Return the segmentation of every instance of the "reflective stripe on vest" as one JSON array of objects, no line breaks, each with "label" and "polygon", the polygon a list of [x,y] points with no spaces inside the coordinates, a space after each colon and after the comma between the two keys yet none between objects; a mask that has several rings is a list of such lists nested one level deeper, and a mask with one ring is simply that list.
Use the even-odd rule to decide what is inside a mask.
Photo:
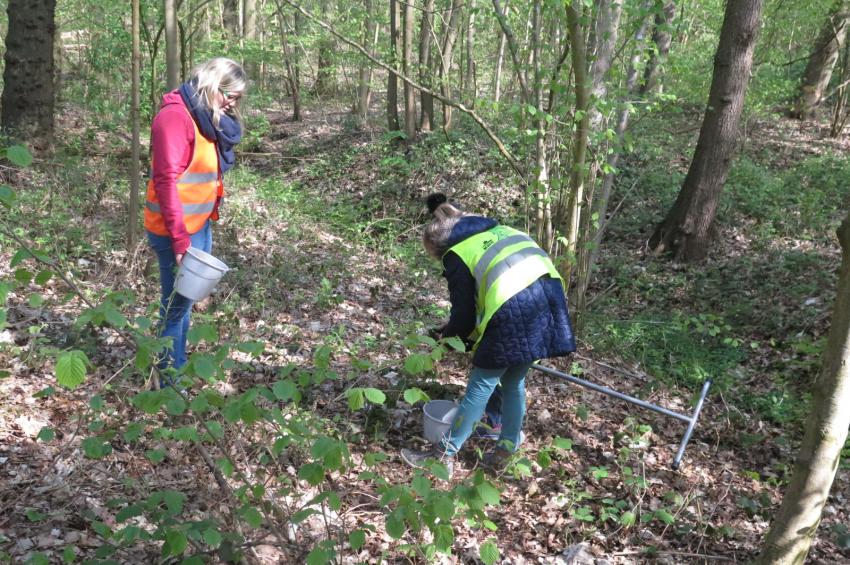
[{"label": "reflective stripe on vest", "polygon": [[497,226],[468,238],[449,249],[460,257],[471,273],[476,282],[476,328],[469,337],[476,340],[472,349],[475,350],[482,339],[488,323],[497,310],[508,300],[532,284],[543,275],[562,280],[547,254],[528,235],[507,226]]},{"label": "reflective stripe on vest", "polygon": [[[176,180],[177,193],[182,206],[182,214],[186,231],[191,234],[198,232],[212,215],[218,198],[224,194],[220,178],[218,156],[215,144],[204,137],[192,118],[195,133],[193,155],[188,167]],[[147,197],[145,205],[145,229],[159,235],[170,235],[166,227],[159,202],[154,187],[153,174],[148,183]]]}]

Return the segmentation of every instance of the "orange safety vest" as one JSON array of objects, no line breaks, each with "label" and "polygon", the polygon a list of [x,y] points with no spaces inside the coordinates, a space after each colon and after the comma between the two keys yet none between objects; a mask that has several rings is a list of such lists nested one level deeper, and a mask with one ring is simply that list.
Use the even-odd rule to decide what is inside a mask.
[{"label": "orange safety vest", "polygon": [[[215,144],[203,136],[193,118],[192,121],[195,133],[193,158],[187,168],[176,180],[178,196],[182,206],[184,224],[189,235],[198,232],[212,215],[218,198],[223,197],[223,186],[219,169],[218,153]],[[148,184],[144,218],[144,227],[154,234],[166,236],[170,235],[166,227],[154,186],[152,174]]]}]

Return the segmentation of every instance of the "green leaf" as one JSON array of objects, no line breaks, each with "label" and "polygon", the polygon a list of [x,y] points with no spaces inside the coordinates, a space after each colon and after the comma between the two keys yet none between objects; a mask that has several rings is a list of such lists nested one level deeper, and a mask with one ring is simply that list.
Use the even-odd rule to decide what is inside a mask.
[{"label": "green leaf", "polygon": [[212,547],[218,547],[223,539],[222,535],[215,529],[210,528],[203,531],[202,535],[205,543]]},{"label": "green leaf", "polygon": [[406,528],[403,520],[399,519],[393,512],[386,516],[385,524],[387,533],[394,539],[400,539],[405,532]]},{"label": "green leaf", "polygon": [[670,525],[674,523],[676,518],[666,510],[662,508],[655,511],[654,516],[664,523]]},{"label": "green leaf", "polygon": [[30,556],[26,561],[27,565],[49,565],[50,562],[48,557],[44,553],[40,552],[37,552],[30,555]]},{"label": "green leaf", "polygon": [[404,366],[405,371],[411,375],[417,375],[425,372],[433,368],[433,361],[430,355],[418,353],[415,353],[410,355],[405,359]]},{"label": "green leaf", "polygon": [[55,368],[58,383],[63,386],[72,390],[84,382],[86,375],[86,367],[89,363],[88,359],[84,352],[77,350],[73,350],[60,353]]},{"label": "green leaf", "polygon": [[207,380],[211,380],[215,378],[218,370],[213,358],[208,354],[196,352],[190,356],[190,360],[191,368],[195,375]]},{"label": "green leaf", "polygon": [[364,391],[365,396],[368,400],[374,404],[383,405],[386,400],[386,396],[384,392],[376,388],[366,388]]},{"label": "green leaf", "polygon": [[168,555],[178,556],[184,553],[187,547],[188,541],[186,536],[182,531],[176,530],[169,530],[166,534],[166,541],[167,551],[164,546],[163,552],[167,552]]},{"label": "green leaf", "polygon": [[272,385],[272,391],[276,398],[281,401],[287,401],[296,397],[298,390],[294,382],[288,379],[285,380],[277,381]]},{"label": "green leaf", "polygon": [[258,528],[262,525],[263,519],[262,515],[255,507],[251,506],[245,506],[240,513],[242,517],[249,526],[253,528]]},{"label": "green leaf", "polygon": [[553,446],[561,450],[568,451],[572,450],[572,440],[564,438],[559,436],[553,439]]},{"label": "green leaf", "polygon": [[498,505],[500,500],[500,492],[491,484],[485,481],[475,487],[478,494],[485,503],[489,505]]},{"label": "green leaf", "polygon": [[254,357],[256,357],[262,354],[265,348],[264,342],[260,341],[252,341],[248,342],[243,342],[238,344],[237,349],[242,352],[247,353]]},{"label": "green leaf", "polygon": [[46,427],[42,427],[37,436],[37,440],[44,442],[52,441],[55,437],[55,431],[50,427],[44,426]]},{"label": "green leaf", "polygon": [[455,511],[455,501],[450,496],[440,495],[434,499],[433,504],[435,515],[442,520],[448,522],[454,517]]},{"label": "green leaf", "polygon": [[173,438],[178,441],[188,441],[199,442],[200,438],[196,429],[194,426],[186,426],[174,430]]},{"label": "green leaf", "polygon": [[6,158],[14,164],[20,167],[27,167],[32,163],[33,158],[29,150],[23,145],[16,144],[9,146],[6,150]]},{"label": "green leaf", "polygon": [[635,524],[636,520],[636,514],[631,511],[626,511],[621,515],[619,520],[622,525],[626,527],[629,527]]},{"label": "green leaf", "polygon": [[234,467],[230,460],[226,458],[222,458],[216,461],[223,474],[227,477],[230,477],[234,471]]},{"label": "green leaf", "polygon": [[298,524],[311,516],[319,513],[319,511],[313,508],[307,508],[294,513],[289,520],[294,524]]},{"label": "green leaf", "polygon": [[306,481],[312,485],[315,486],[321,483],[324,479],[324,469],[319,463],[308,463],[299,468],[297,474],[298,478]]},{"label": "green leaf", "polygon": [[82,444],[85,455],[90,458],[95,459],[99,459],[111,453],[112,452],[112,448],[110,444],[104,442],[100,437],[90,437],[83,440]]},{"label": "green leaf", "polygon": [[65,563],[71,563],[76,560],[76,553],[73,546],[67,546],[63,549],[62,558]]},{"label": "green leaf", "polygon": [[349,542],[351,546],[352,550],[357,551],[365,545],[366,539],[366,531],[361,529],[352,531],[349,535]]},{"label": "green leaf", "polygon": [[431,490],[432,485],[430,480],[426,477],[421,474],[416,475],[412,482],[412,487],[415,493],[421,497],[425,497],[427,493]]},{"label": "green leaf", "polygon": [[427,403],[430,399],[427,393],[416,387],[412,387],[405,390],[403,396],[405,401],[409,404],[413,405],[420,401]]},{"label": "green leaf", "polygon": [[442,341],[447,345],[453,349],[459,352],[466,352],[466,346],[463,341],[458,336],[452,336],[454,337],[444,338]]},{"label": "green leaf", "polygon": [[37,308],[44,304],[44,298],[41,294],[37,293],[31,293],[27,299],[28,305],[32,308]]},{"label": "green leaf", "polygon": [[210,343],[216,343],[219,338],[216,328],[211,324],[199,324],[191,327],[187,335],[187,339],[189,343],[196,344],[200,343],[201,340],[205,340]]},{"label": "green leaf", "polygon": [[131,504],[119,511],[116,515],[116,521],[123,522],[131,518],[139,516],[143,514],[144,508],[142,504]]},{"label": "green leaf", "polygon": [[485,565],[493,565],[500,559],[500,552],[494,540],[489,538],[480,548],[479,554],[482,561]]},{"label": "green leaf", "polygon": [[357,387],[350,389],[346,393],[349,409],[356,411],[362,409],[365,405],[365,398],[364,389]]},{"label": "green leaf", "polygon": [[166,451],[161,449],[155,449],[146,451],[145,455],[152,463],[157,464],[163,461],[166,455]]},{"label": "green leaf", "polygon": [[333,549],[320,546],[316,546],[310,551],[307,557],[307,565],[325,565],[332,562],[336,552]]},{"label": "green leaf", "polygon": [[31,508],[28,508],[25,512],[27,519],[32,522],[37,522],[42,520],[46,518],[46,514]]},{"label": "green leaf", "polygon": [[433,530],[434,542],[438,550],[444,553],[449,553],[454,542],[454,535],[453,528],[447,524],[438,524]]},{"label": "green leaf", "polygon": [[179,515],[183,510],[184,502],[186,498],[185,494],[179,491],[169,490],[165,491],[162,491],[162,498],[168,510],[169,515],[174,516]]},{"label": "green leaf", "polygon": [[15,193],[9,186],[5,185],[0,185],[0,203],[7,208],[11,208],[14,204],[16,197]]}]

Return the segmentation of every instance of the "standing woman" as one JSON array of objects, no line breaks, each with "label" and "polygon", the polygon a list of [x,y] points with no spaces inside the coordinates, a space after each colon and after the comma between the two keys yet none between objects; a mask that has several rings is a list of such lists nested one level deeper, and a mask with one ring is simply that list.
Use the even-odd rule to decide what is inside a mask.
[{"label": "standing woman", "polygon": [[576,349],[561,278],[548,256],[528,235],[483,216],[465,214],[448,202],[442,193],[428,197],[428,208],[434,219],[426,226],[423,236],[424,247],[431,256],[441,261],[448,284],[451,306],[450,321],[442,329],[443,337],[457,336],[472,342],[473,366],[465,394],[450,428],[438,446],[426,451],[402,449],[402,459],[411,466],[420,467],[429,459],[440,459],[452,474],[456,454],[471,434],[497,385],[502,384],[502,423],[497,448],[485,454],[484,465],[497,468],[520,446],[525,408],[525,377],[534,360],[567,355]]},{"label": "standing woman", "polygon": [[170,346],[160,362],[160,368],[181,368],[186,362],[186,339],[189,328],[192,301],[174,292],[175,273],[189,246],[210,253],[212,246],[211,220],[217,220],[219,207],[224,194],[222,176],[235,162],[234,146],[240,141],[242,132],[238,103],[247,88],[247,76],[239,64],[227,58],[215,58],[193,69],[191,79],[163,97],[161,107],[153,121],[151,130],[152,174],[148,184],[144,222],[150,245],[158,257],[161,285],[161,319],[160,336],[171,338]]}]

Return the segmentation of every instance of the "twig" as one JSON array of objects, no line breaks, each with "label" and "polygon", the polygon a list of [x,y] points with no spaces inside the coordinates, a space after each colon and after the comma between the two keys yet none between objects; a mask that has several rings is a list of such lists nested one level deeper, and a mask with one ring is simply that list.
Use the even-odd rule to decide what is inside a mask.
[{"label": "twig", "polygon": [[647,380],[644,376],[633,373],[617,367],[611,365],[576,353],[574,356],[579,359],[590,362],[599,366],[601,366],[625,376],[639,380],[643,382],[647,382]]},{"label": "twig", "polygon": [[[689,557],[710,560],[724,561],[737,562],[737,559],[723,556],[692,553],[687,552],[665,551],[652,552],[652,555],[662,555],[682,557]],[[632,550],[630,551],[626,551],[616,552],[610,555],[618,556],[641,555],[648,555],[645,551]]]}]

